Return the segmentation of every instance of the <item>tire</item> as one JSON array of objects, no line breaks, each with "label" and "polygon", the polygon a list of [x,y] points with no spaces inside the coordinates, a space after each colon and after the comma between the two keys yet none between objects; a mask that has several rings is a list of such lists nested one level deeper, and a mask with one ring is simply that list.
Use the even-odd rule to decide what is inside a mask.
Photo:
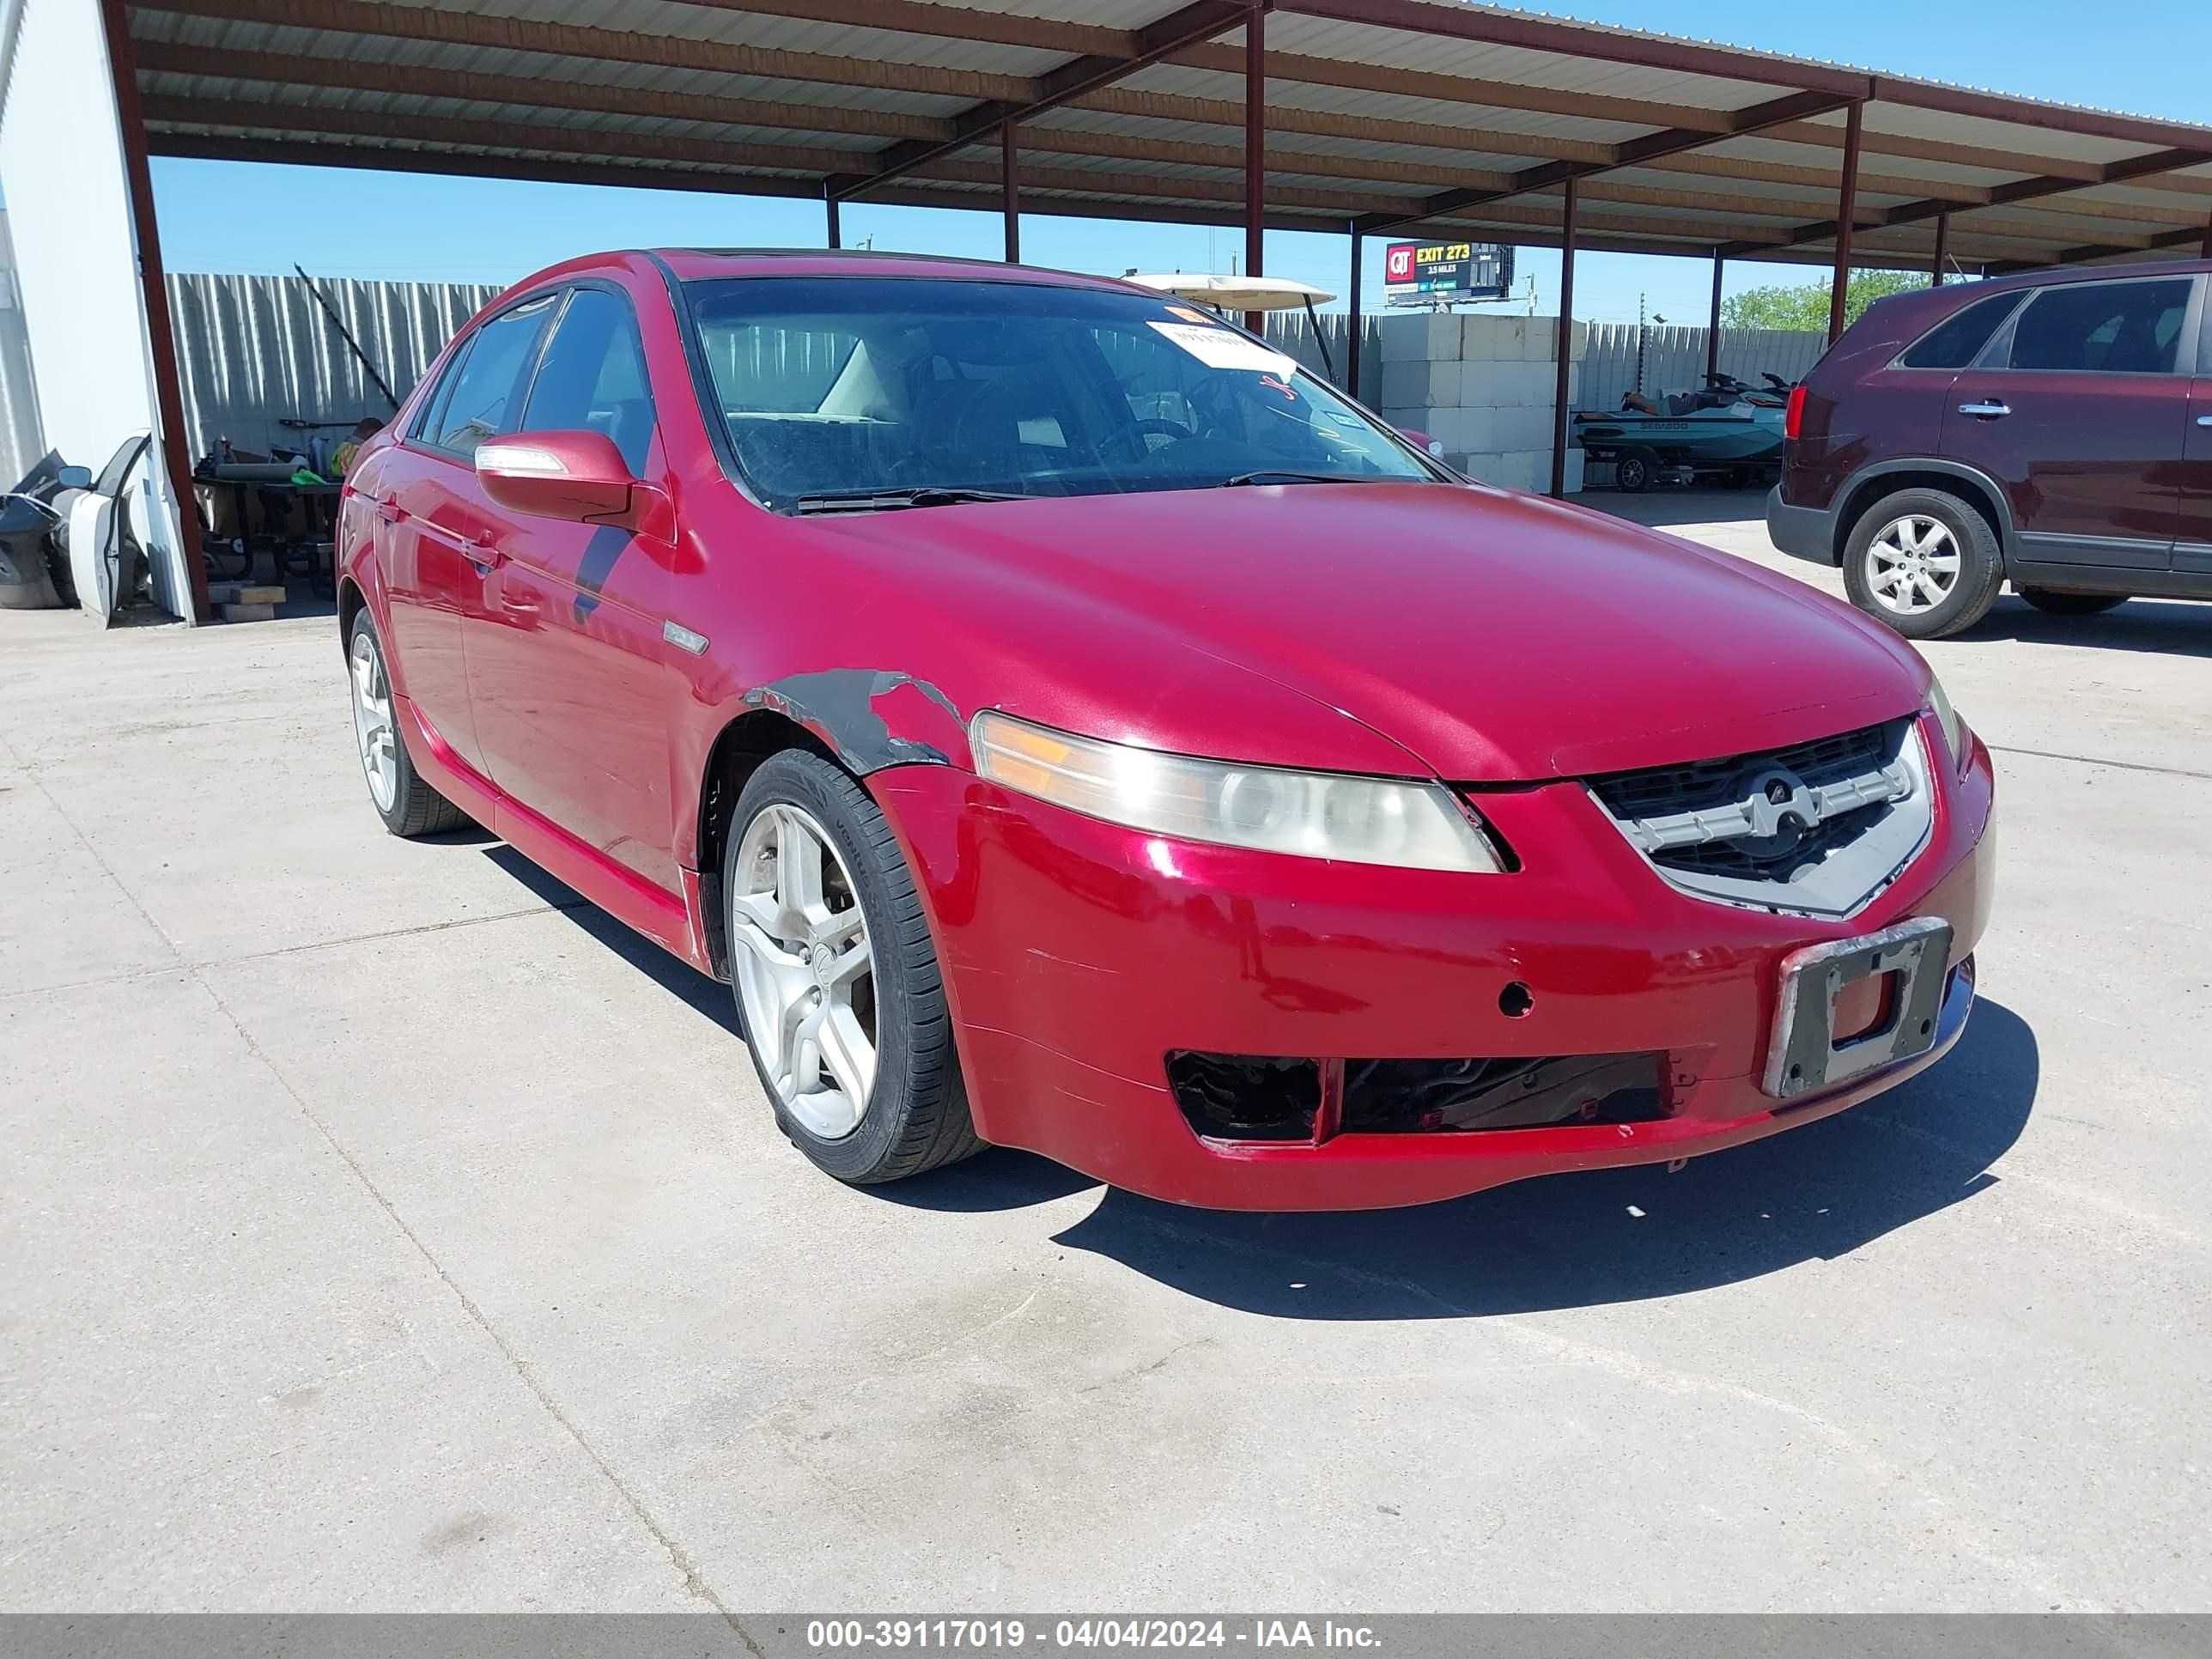
[{"label": "tire", "polygon": [[1996,533],[1980,513],[1954,495],[1929,488],[1900,490],[1874,503],[1852,526],[1843,562],[1846,589],[1853,604],[1909,639],[1946,637],[1972,626],[1986,615],[2002,587],[2005,574]]},{"label": "tire", "polygon": [[[732,811],[724,857],[722,890],[732,992],[756,1071],[784,1134],[821,1170],[849,1185],[887,1183],[967,1158],[985,1147],[973,1128],[937,957],[910,872],[880,810],[849,775],[815,754],[793,749],[769,757],[750,775]],[[797,927],[782,872],[799,850],[796,836],[818,841],[822,916],[808,931]],[[818,970],[845,957],[856,942],[869,959],[865,1009],[859,979],[842,989]],[[868,1085],[854,1109],[850,1036],[856,1028],[872,1042]],[[860,932],[856,941],[837,933],[856,909]],[[823,1011],[811,1040],[800,1034],[815,1010]],[[793,951],[801,936],[836,941]],[[772,965],[760,946],[781,953],[781,966]],[[833,1121],[857,1109],[856,1122]]]},{"label": "tire", "polygon": [[1620,453],[1615,459],[1615,485],[1622,493],[1642,493],[1650,488],[1656,469],[1656,459],[1649,451],[1629,450]]},{"label": "tire", "polygon": [[[355,618],[348,643],[349,672],[357,748],[373,804],[389,834],[410,839],[452,831],[471,823],[467,816],[428,785],[416,770],[394,713],[382,648],[366,607]],[[371,756],[380,697],[383,743],[378,746],[389,756],[389,799],[384,779]],[[369,675],[369,685],[363,687],[363,672]]]},{"label": "tire", "polygon": [[2039,611],[2057,617],[2086,617],[2106,612],[2126,602],[2130,595],[2098,594],[2040,589],[2016,589],[2021,597]]}]

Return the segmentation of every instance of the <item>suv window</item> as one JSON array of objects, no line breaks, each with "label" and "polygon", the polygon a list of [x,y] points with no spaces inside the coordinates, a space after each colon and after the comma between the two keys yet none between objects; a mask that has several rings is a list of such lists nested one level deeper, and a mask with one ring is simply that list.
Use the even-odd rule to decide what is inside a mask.
[{"label": "suv window", "polygon": [[483,439],[514,429],[510,420],[518,391],[556,296],[547,296],[496,316],[477,330],[434,395],[428,416],[416,434],[425,442],[467,459]]},{"label": "suv window", "polygon": [[2038,291],[2016,324],[2009,362],[2013,368],[2088,372],[2163,374],[2173,372],[2182,322],[2191,294],[2192,278],[2185,277],[2109,283],[2057,285]]},{"label": "suv window", "polygon": [[1907,368],[1960,369],[1970,365],[1990,340],[2002,323],[2017,307],[2022,296],[2019,290],[1987,296],[1963,307],[1929,332],[1901,355],[1901,365]]},{"label": "suv window", "polygon": [[589,429],[611,437],[634,476],[644,471],[656,422],[639,337],[629,301],[603,289],[579,289],[573,293],[544,356],[519,429],[528,431]]}]

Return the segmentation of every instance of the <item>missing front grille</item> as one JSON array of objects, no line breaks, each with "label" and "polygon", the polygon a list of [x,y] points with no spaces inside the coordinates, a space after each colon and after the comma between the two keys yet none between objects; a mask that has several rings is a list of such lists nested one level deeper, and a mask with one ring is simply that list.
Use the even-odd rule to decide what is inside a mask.
[{"label": "missing front grille", "polygon": [[1488,1131],[1579,1124],[1621,1124],[1656,1121],[1668,1115],[1662,1095],[1660,1056],[1650,1054],[1543,1058],[1353,1060],[1346,1066],[1342,1125],[1345,1133],[1415,1133]]}]

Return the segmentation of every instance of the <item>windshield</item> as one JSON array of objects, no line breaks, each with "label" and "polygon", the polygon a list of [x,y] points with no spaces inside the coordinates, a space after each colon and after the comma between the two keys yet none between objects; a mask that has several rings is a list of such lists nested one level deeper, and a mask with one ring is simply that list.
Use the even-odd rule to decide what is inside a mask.
[{"label": "windshield", "polygon": [[690,284],[692,312],[719,411],[744,477],[767,505],[788,511],[940,504],[949,500],[1212,488],[1238,483],[1431,479],[1434,475],[1373,418],[1297,366],[1196,307],[1151,295],[1016,283],[842,277],[725,279]]}]

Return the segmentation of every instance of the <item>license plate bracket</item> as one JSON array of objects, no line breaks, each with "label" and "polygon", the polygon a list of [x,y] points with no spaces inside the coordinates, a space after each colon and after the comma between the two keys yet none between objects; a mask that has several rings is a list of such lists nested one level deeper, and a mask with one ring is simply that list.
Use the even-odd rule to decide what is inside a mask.
[{"label": "license plate bracket", "polygon": [[[1942,918],[1918,918],[1869,935],[1805,947],[1784,957],[1763,1088],[1769,1096],[1785,1100],[1827,1088],[1926,1052],[1933,1046],[1943,996],[1953,928]],[[1899,976],[1888,1002],[1888,1017],[1875,1029],[1838,1042],[1834,1035],[1837,998],[1846,986],[1887,973]]]}]

